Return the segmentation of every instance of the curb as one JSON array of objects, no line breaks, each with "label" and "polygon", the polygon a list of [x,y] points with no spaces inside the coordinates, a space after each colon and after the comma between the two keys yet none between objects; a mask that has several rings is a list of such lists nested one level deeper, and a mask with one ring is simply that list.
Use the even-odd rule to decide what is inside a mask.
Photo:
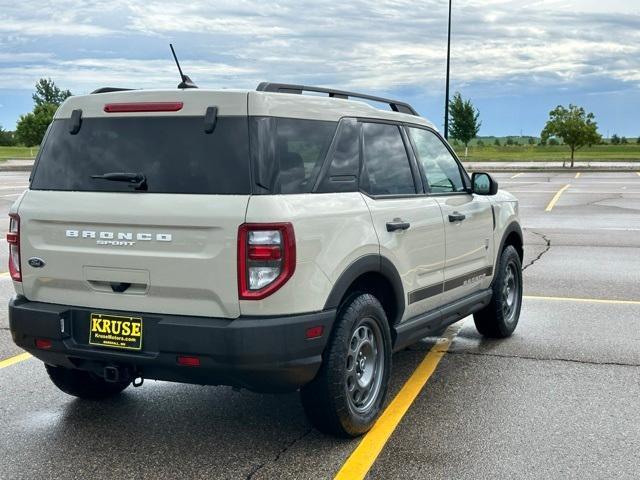
[{"label": "curb", "polygon": [[0,165],[0,172],[29,172],[32,170],[33,164],[28,164],[30,165]]}]

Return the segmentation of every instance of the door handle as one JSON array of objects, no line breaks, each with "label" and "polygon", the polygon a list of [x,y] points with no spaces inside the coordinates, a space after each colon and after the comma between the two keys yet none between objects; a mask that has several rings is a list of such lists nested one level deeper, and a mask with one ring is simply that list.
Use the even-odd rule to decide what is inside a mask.
[{"label": "door handle", "polygon": [[466,216],[467,215],[461,214],[458,212],[453,212],[453,214],[450,214],[448,217],[450,222],[456,222],[465,220]]},{"label": "door handle", "polygon": [[402,221],[401,219],[395,219],[391,222],[386,222],[386,227],[388,232],[392,232],[400,230],[406,230],[410,228],[410,223]]}]

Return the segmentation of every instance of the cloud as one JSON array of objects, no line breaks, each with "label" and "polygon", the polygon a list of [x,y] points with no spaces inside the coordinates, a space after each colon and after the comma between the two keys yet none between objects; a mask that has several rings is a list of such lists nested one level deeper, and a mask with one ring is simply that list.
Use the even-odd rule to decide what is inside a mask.
[{"label": "cloud", "polygon": [[[201,86],[253,87],[261,80],[288,81],[384,92],[410,89],[425,97],[441,95],[445,60],[447,1],[438,0],[393,0],[334,2],[280,0],[267,6],[256,0],[192,1],[182,5],[174,2],[70,0],[49,3],[33,0],[26,0],[4,9],[0,17],[0,88],[24,88],[43,76],[50,76],[64,87],[81,92],[106,84],[142,87],[173,87],[177,77],[166,43],[175,41],[184,69]],[[452,73],[454,88],[468,89],[481,96],[524,94],[551,88],[570,88],[592,93],[614,80],[620,84],[616,88],[637,89],[640,85],[640,14],[634,0],[610,0],[617,13],[595,1],[517,0],[462,0],[454,2]]]}]

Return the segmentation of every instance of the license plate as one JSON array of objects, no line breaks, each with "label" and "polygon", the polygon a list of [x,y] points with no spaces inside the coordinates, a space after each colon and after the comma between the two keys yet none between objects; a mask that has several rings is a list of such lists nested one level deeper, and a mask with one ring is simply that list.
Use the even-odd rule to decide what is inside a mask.
[{"label": "license plate", "polygon": [[141,350],[142,344],[142,318],[136,317],[119,316],[99,313],[92,313],[90,317],[89,344],[98,346],[132,350]]}]

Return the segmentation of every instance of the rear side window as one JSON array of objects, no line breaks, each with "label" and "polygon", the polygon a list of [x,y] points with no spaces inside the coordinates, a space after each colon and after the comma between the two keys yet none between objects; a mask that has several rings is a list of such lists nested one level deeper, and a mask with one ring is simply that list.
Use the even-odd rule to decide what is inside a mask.
[{"label": "rear side window", "polygon": [[365,191],[372,195],[391,195],[412,194],[416,193],[414,181],[404,143],[398,126],[380,123],[363,123],[364,145],[364,155],[365,173],[362,186]]},{"label": "rear side window", "polygon": [[262,189],[262,193],[294,194],[311,192],[322,166],[336,129],[336,122],[267,117],[252,117],[250,125],[251,133],[251,151],[257,186]]},{"label": "rear side window", "polygon": [[133,192],[132,188],[125,182],[92,179],[92,175],[118,172],[145,174],[149,193],[222,194],[249,194],[251,189],[250,183],[247,117],[219,117],[214,132],[205,134],[203,117],[173,117],[86,118],[82,120],[81,128],[76,135],[70,134],[67,119],[55,120],[43,147],[32,180],[31,189],[43,190]]},{"label": "rear side window", "polygon": [[360,165],[360,130],[361,124],[356,119],[346,118],[341,121],[330,160],[329,168],[317,190],[320,193],[357,191],[358,187],[358,177]]}]

